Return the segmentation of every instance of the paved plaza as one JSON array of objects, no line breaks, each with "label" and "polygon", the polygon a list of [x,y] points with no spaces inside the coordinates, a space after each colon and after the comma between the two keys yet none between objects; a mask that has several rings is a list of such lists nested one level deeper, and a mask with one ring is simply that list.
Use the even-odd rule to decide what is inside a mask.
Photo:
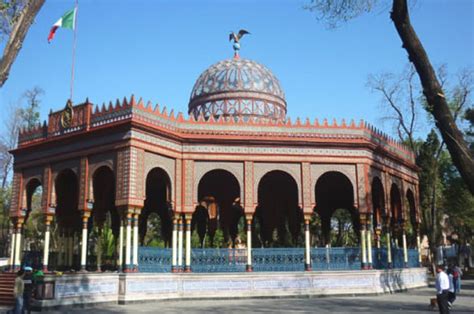
[{"label": "paved plaza", "polygon": [[[177,301],[143,302],[125,305],[107,304],[86,308],[87,312],[104,313],[224,313],[252,313],[256,312],[265,313],[363,313],[438,313],[429,308],[429,298],[434,296],[434,289],[432,283],[429,287],[411,290],[407,292],[368,296],[360,296],[297,298],[238,299],[214,300],[209,295],[209,299]],[[453,313],[474,313],[474,279],[464,280],[461,293],[456,301],[452,310]],[[46,313],[82,313],[86,312],[84,308],[70,308],[45,312]]]}]

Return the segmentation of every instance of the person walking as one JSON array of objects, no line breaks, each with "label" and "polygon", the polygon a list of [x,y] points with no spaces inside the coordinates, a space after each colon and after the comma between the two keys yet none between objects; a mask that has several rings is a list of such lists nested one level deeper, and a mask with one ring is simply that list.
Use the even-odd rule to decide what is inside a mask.
[{"label": "person walking", "polygon": [[453,281],[454,285],[455,293],[460,293],[461,287],[461,277],[463,274],[463,273],[460,267],[456,264],[453,268]]},{"label": "person walking", "polygon": [[455,289],[453,277],[453,268],[451,267],[449,267],[447,271],[448,276],[449,280],[448,299],[448,308],[451,309],[454,302],[456,298],[456,294]]},{"label": "person walking", "polygon": [[15,279],[14,288],[15,306],[13,312],[15,314],[22,314],[23,312],[23,300],[24,286],[23,277],[24,273],[23,270],[17,271],[17,275]]},{"label": "person walking", "polygon": [[31,313],[31,301],[33,294],[33,271],[32,267],[28,266],[27,265],[24,269],[25,273],[23,277],[24,286],[23,297],[24,307],[24,311],[27,313]]},{"label": "person walking", "polygon": [[436,270],[437,274],[435,284],[437,295],[437,301],[440,314],[449,314],[450,312],[448,305],[449,282],[449,277],[444,270],[443,265],[437,265]]}]

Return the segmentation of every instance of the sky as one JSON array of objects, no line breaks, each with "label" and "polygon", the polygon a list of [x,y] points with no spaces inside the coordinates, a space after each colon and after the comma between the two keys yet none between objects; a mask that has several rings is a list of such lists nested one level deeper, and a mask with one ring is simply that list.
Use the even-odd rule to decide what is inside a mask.
[{"label": "sky", "polygon": [[[138,98],[187,114],[189,97],[195,81],[204,70],[216,62],[233,57],[232,45],[228,40],[229,31],[247,30],[252,33],[242,40],[241,57],[254,60],[267,66],[279,79],[286,96],[288,108],[287,116],[315,119],[363,119],[391,134],[391,127],[381,120],[384,110],[380,105],[380,94],[372,93],[366,85],[368,75],[386,71],[399,73],[407,63],[407,55],[389,17],[389,5],[341,25],[338,29],[328,29],[326,24],[316,20],[314,14],[302,8],[309,1],[295,0],[225,0],[156,0],[79,0],[73,103],[82,103],[88,97],[91,102],[99,105],[134,95]],[[0,104],[5,105],[16,103],[25,90],[38,86],[45,90],[41,104],[41,119],[46,120],[49,112],[62,109],[69,97],[71,74],[73,31],[59,28],[52,43],[47,44],[47,36],[52,25],[68,10],[74,6],[74,0],[47,0],[31,28],[6,83],[0,91]],[[446,63],[451,74],[465,67],[472,67],[474,58],[474,0],[417,0],[411,11],[411,20],[433,64],[438,65]]]}]

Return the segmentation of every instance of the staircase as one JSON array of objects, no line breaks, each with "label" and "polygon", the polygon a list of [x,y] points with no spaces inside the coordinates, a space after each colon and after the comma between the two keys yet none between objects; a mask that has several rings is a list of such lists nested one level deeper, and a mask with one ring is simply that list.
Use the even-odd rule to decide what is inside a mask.
[{"label": "staircase", "polygon": [[6,272],[2,273],[0,271],[0,305],[7,306],[13,306],[14,304],[14,296],[13,294],[15,278],[16,278],[16,273],[10,273]]}]

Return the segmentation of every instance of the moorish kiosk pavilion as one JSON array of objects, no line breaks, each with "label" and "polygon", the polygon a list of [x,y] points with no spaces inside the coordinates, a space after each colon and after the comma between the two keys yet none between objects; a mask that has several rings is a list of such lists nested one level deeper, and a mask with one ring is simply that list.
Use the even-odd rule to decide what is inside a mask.
[{"label": "moorish kiosk pavilion", "polygon": [[[138,100],[134,96],[98,108],[88,101],[75,106],[69,101],[64,110],[50,113],[48,123],[20,133],[18,148],[12,151],[14,158],[13,194],[10,214],[14,227],[11,237],[11,264],[14,271],[26,263],[40,264],[46,274],[43,295],[36,300],[42,306],[90,302],[115,301],[121,302],[165,298],[332,294],[343,293],[376,293],[426,285],[426,271],[419,267],[420,225],[418,179],[414,156],[407,148],[363,121],[292,120],[288,117],[284,91],[275,75],[266,66],[235,54],[234,58],[221,61],[211,66],[200,75],[191,92],[188,116]],[[34,260],[22,246],[24,224],[31,215],[32,195],[40,185],[42,190],[41,209],[44,219],[43,248]],[[351,248],[330,248],[331,217],[338,208],[348,210],[359,245]],[[105,271],[105,255],[91,238],[92,229],[102,230],[107,220],[113,237],[112,271]],[[164,248],[145,247],[144,239],[151,226],[148,218],[157,213]],[[219,248],[209,247],[219,231],[226,246]],[[199,245],[191,245],[193,229],[199,236]],[[53,227],[59,239],[54,246],[50,245]],[[407,239],[407,225],[413,230],[411,239]],[[314,242],[316,231],[322,242]]]}]

